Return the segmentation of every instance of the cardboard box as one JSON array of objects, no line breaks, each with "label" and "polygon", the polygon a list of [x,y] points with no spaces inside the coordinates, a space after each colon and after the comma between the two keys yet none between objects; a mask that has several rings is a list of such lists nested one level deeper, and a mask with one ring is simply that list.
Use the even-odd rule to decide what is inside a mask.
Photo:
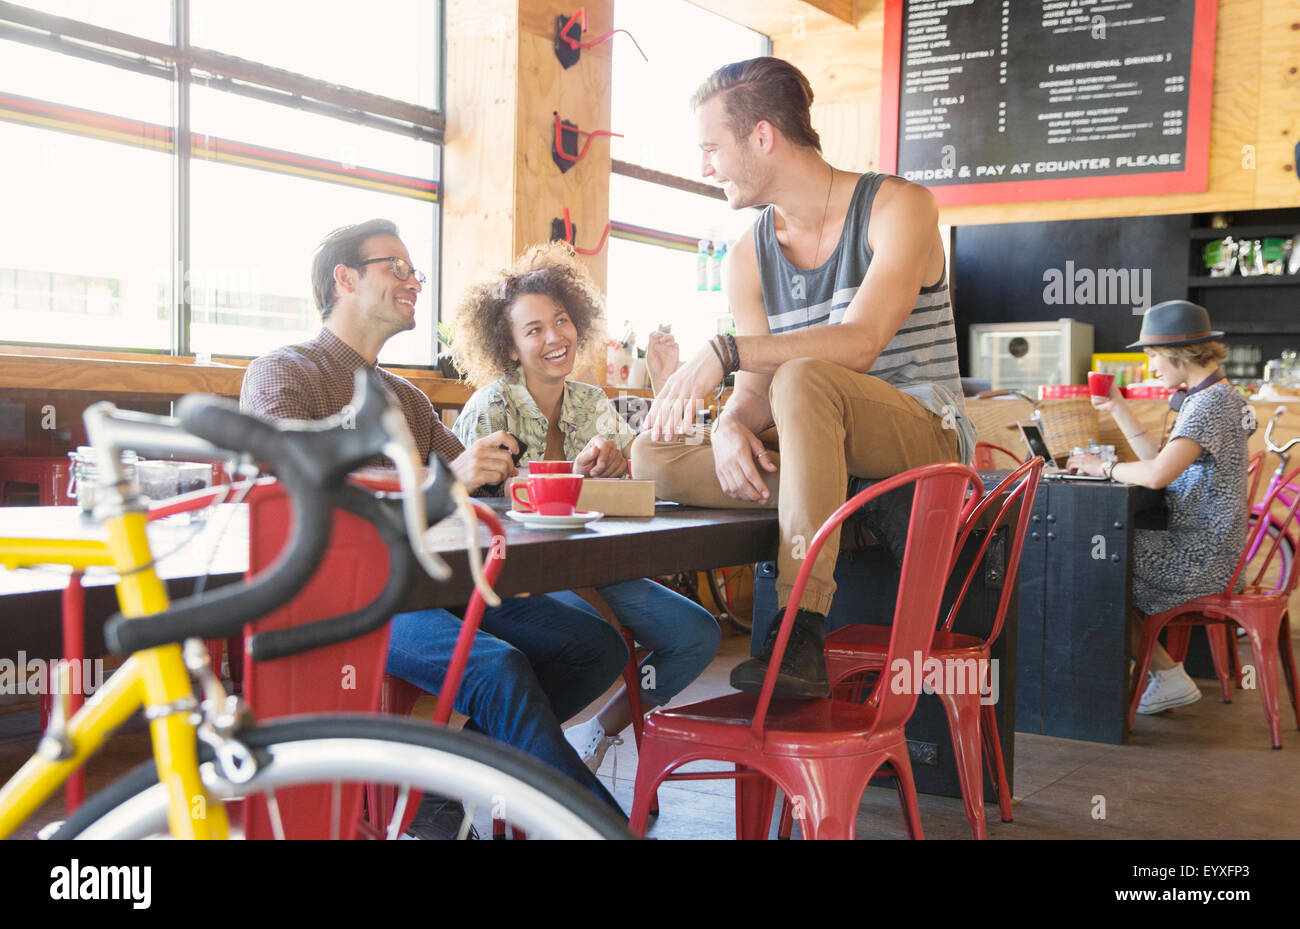
[{"label": "cardboard box", "polygon": [[[577,506],[581,510],[587,511],[596,510],[608,516],[652,517],[655,512],[655,482],[650,480],[633,480],[585,478]],[[523,478],[516,477],[509,480],[504,492],[509,496],[511,486]],[[523,509],[512,497],[512,509],[517,511]]]}]

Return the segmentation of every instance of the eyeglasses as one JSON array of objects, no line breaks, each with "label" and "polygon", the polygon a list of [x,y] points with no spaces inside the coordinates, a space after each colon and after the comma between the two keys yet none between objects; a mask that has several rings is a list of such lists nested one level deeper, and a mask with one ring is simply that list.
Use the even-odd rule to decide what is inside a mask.
[{"label": "eyeglasses", "polygon": [[424,285],[428,279],[424,273],[413,268],[402,258],[395,256],[385,256],[360,261],[359,266],[385,261],[391,262],[391,269],[394,276],[400,281],[406,281],[413,276],[419,285]]}]

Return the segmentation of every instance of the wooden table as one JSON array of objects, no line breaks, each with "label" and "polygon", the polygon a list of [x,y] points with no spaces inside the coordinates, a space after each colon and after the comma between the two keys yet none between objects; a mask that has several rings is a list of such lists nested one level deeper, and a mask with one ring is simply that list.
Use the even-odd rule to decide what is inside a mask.
[{"label": "wooden table", "polygon": [[[704,568],[750,563],[775,557],[778,532],[776,510],[699,509],[660,503],[653,518],[605,518],[576,531],[532,531],[504,517],[505,500],[481,500],[502,514],[508,546],[507,562],[495,588],[504,596],[555,591]],[[22,649],[30,659],[60,657],[60,591],[66,583],[67,569],[0,571],[0,656],[13,656]],[[215,546],[216,556],[207,589],[240,581],[247,566],[247,517],[240,506],[236,511],[229,530],[218,541],[217,532],[226,515],[214,513],[193,540],[196,547],[160,561],[160,571],[175,598],[189,594]],[[419,571],[403,606],[408,610],[463,605],[469,598],[471,589],[462,528],[454,518],[434,529],[434,546],[454,570],[452,581],[440,585]],[[76,507],[0,508],[0,536],[43,535],[47,537],[102,538],[102,528],[83,518]],[[111,574],[87,577],[86,655],[103,654],[102,625],[118,609]],[[194,531],[192,527],[155,523],[149,531],[160,555]],[[479,529],[482,544],[488,544],[486,529]]]}]

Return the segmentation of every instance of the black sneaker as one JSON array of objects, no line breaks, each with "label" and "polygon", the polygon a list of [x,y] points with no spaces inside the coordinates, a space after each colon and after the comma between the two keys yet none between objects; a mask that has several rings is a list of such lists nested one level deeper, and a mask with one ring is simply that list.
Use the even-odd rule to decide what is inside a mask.
[{"label": "black sneaker", "polygon": [[[772,694],[775,699],[815,699],[829,697],[830,690],[824,654],[825,630],[825,617],[813,611],[800,609],[795,619]],[[763,648],[758,656],[744,661],[732,670],[730,678],[731,686],[743,692],[759,694],[770,662],[785,610],[781,609],[770,624]]]},{"label": "black sneaker", "polygon": [[[423,840],[454,840],[458,838],[465,815],[465,809],[460,802],[432,794],[425,793],[415,817],[406,833],[407,837]],[[471,824],[467,838],[472,839],[479,839],[476,829]]]}]

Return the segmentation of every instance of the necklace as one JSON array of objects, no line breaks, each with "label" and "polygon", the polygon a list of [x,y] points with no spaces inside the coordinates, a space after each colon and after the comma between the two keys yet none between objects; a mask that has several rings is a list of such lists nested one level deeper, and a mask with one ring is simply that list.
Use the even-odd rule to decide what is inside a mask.
[{"label": "necklace", "polygon": [[811,267],[814,268],[818,266],[818,260],[820,253],[820,247],[823,238],[825,225],[828,213],[829,202],[835,174],[835,169],[831,165],[831,172],[823,214],[819,231],[819,236],[816,249]]}]

